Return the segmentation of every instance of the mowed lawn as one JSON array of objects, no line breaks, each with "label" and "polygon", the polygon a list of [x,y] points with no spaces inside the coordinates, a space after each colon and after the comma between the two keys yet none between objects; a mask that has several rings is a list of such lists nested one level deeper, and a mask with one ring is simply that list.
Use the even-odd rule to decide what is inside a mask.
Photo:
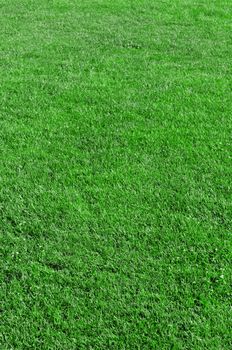
[{"label": "mowed lawn", "polygon": [[114,0],[0,0],[0,283],[0,350],[7,350],[128,350],[228,350],[232,348],[231,249],[232,194],[231,190],[232,168],[232,2],[228,0]]}]

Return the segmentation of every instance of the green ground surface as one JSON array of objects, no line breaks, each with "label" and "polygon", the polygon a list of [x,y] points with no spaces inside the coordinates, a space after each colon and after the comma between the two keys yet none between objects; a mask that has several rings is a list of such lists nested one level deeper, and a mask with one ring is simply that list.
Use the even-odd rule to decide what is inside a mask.
[{"label": "green ground surface", "polygon": [[203,1],[98,0],[0,0],[0,282],[0,350],[52,349],[67,350],[90,349],[94,350],[115,349],[223,350],[232,348],[231,328],[231,234],[232,204],[231,192],[232,70],[232,1]]}]

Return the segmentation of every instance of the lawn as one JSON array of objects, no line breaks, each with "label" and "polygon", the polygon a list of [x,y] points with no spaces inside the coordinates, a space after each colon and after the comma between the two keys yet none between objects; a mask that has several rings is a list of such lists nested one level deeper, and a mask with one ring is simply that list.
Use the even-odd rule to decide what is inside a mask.
[{"label": "lawn", "polygon": [[232,348],[232,269],[232,193],[231,189],[232,167],[231,159],[232,139],[232,2],[228,0],[90,0],[0,0],[0,282],[0,350],[7,350],[228,350]]}]

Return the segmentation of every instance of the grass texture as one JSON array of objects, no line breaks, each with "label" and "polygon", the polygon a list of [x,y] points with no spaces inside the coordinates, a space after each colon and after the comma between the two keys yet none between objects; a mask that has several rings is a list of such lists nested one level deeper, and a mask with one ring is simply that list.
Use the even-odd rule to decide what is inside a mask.
[{"label": "grass texture", "polygon": [[232,348],[231,279],[231,244],[232,194],[231,190],[232,72],[232,2],[228,0],[152,0],[19,0],[0,0],[0,255],[0,301],[0,350],[7,350],[128,350],[228,350]]}]

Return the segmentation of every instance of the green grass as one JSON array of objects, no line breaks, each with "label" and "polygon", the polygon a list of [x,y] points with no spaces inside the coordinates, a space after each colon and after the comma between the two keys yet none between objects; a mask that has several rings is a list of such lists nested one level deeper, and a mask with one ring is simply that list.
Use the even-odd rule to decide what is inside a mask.
[{"label": "green grass", "polygon": [[223,350],[232,348],[231,279],[231,242],[232,196],[231,188],[232,74],[232,2],[228,0],[152,0],[19,0],[0,0],[0,250],[1,254],[0,325],[0,349],[88,350],[148,350],[152,349],[163,350]]}]

